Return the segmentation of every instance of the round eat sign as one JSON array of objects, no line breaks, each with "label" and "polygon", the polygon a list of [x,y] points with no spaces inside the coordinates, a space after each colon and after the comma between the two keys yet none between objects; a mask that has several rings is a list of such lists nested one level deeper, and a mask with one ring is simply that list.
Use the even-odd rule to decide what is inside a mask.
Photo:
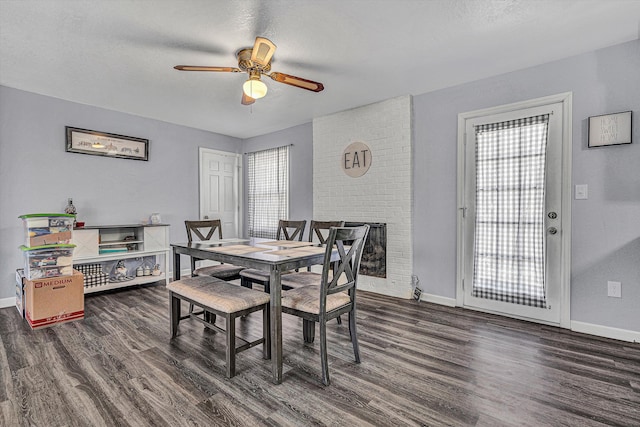
[{"label": "round eat sign", "polygon": [[360,177],[367,173],[372,161],[372,156],[369,148],[364,142],[353,142],[344,150],[341,161],[342,168],[346,175],[353,177]]}]

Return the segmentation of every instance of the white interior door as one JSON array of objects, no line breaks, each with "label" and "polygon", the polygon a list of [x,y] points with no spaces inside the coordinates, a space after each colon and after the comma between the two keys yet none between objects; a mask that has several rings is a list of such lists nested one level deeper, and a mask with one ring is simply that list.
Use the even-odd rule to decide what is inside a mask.
[{"label": "white interior door", "polygon": [[199,152],[200,186],[200,219],[221,219],[223,238],[233,238],[238,237],[241,228],[240,217],[241,208],[239,195],[241,159],[239,154],[223,152],[204,148],[200,148]]},{"label": "white interior door", "polygon": [[459,198],[461,205],[459,244],[462,248],[459,261],[463,306],[551,324],[559,324],[568,307],[567,253],[569,230],[564,230],[569,195],[563,190],[566,186],[563,159],[566,154],[564,136],[563,103],[556,103],[473,117],[464,120],[463,175],[463,188]]}]

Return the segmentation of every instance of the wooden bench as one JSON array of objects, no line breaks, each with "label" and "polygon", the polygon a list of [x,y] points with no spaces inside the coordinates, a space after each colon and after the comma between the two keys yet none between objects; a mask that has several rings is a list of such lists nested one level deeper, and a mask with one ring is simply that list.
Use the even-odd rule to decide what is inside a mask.
[{"label": "wooden bench", "polygon": [[[270,359],[270,334],[269,321],[270,317],[269,302],[270,297],[266,293],[234,285],[217,278],[205,276],[198,276],[171,282],[166,286],[169,292],[170,308],[170,325],[171,339],[177,335],[179,321],[190,318],[202,323],[207,327],[226,333],[226,374],[229,379],[235,375],[235,360],[236,354],[260,344],[263,345],[263,359]],[[236,336],[235,319],[259,310],[263,310],[263,337],[254,341],[248,341]],[[187,315],[181,317],[181,304],[182,300],[201,308],[200,312],[191,312]],[[224,316],[226,329],[219,328],[215,323],[216,316]],[[236,339],[245,343],[236,347]]]}]

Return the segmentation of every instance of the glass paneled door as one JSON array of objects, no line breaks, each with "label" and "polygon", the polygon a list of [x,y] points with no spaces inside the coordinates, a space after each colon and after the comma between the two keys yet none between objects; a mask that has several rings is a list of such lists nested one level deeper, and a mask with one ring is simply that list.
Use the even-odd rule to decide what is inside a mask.
[{"label": "glass paneled door", "polygon": [[464,306],[554,324],[560,324],[562,284],[562,147],[562,103],[543,106],[472,118],[465,121],[464,171],[464,201],[462,209],[463,251],[462,273]]}]

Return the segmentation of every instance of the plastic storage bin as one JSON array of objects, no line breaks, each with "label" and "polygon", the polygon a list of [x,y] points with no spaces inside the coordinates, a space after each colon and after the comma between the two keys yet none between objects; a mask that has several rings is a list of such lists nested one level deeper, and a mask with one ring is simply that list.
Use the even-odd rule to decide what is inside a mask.
[{"label": "plastic storage bin", "polygon": [[27,247],[37,247],[45,245],[67,244],[71,241],[72,237],[73,224],[75,219],[75,215],[69,214],[41,213],[39,214],[31,214],[19,216],[23,221],[25,232],[25,241],[24,245]]},{"label": "plastic storage bin", "polygon": [[73,250],[76,245],[70,244],[65,244],[61,245],[47,245],[36,247],[30,247],[22,246],[19,248],[23,251],[25,259],[25,277],[29,280],[62,276],[68,276],[73,274]]}]

